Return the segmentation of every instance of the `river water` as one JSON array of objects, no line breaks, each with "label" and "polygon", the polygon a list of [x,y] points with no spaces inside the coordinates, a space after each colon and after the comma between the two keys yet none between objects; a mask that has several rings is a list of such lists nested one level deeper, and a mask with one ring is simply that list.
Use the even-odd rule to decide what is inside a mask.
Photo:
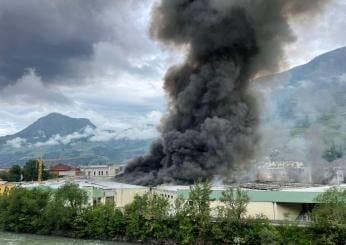
[{"label": "river water", "polygon": [[0,245],[131,245],[130,243],[114,242],[97,241],[87,240],[80,240],[65,238],[45,236],[34,235],[24,234],[8,233],[0,232]]}]

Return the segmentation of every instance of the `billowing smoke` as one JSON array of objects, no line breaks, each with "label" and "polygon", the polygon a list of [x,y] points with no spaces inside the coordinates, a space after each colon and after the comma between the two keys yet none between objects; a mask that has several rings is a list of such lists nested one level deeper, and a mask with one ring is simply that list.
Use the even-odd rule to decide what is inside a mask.
[{"label": "billowing smoke", "polygon": [[138,184],[153,185],[170,182],[179,183],[190,183],[198,177],[211,179],[216,174],[235,180],[238,172],[246,170],[259,149],[260,135],[258,131],[259,121],[259,114],[255,92],[249,89],[249,82],[257,76],[275,71],[283,57],[283,46],[296,40],[288,23],[289,19],[299,15],[312,15],[317,13],[327,1],[323,0],[205,0],[163,0],[154,7],[150,32],[151,36],[163,44],[187,52],[184,64],[170,68],[166,74],[164,87],[168,98],[168,115],[162,119],[161,138],[152,144],[149,154],[135,159],[129,163],[122,177],[124,181]]}]

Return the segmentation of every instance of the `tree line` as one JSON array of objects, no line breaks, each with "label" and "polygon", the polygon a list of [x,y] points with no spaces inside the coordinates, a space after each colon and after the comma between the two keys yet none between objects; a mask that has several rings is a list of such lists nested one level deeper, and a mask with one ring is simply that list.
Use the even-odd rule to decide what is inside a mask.
[{"label": "tree line", "polygon": [[88,239],[96,239],[136,241],[157,244],[277,244],[345,244],[346,238],[346,190],[332,188],[318,197],[319,204],[311,212],[311,222],[301,228],[297,223],[287,222],[279,226],[274,226],[269,220],[262,216],[246,217],[246,207],[250,199],[245,192],[238,188],[229,188],[222,192],[220,200],[224,204],[216,209],[211,209],[211,185],[206,182],[197,182],[190,190],[188,199],[177,198],[174,203],[162,196],[152,193],[148,193],[142,196],[136,196],[133,202],[123,208],[117,208],[112,204],[99,204],[95,206],[87,206],[87,194],[75,184],[68,183],[56,190],[34,188],[30,189],[16,188],[10,190],[0,197],[0,229],[7,231],[66,236]]},{"label": "tree line", "polygon": [[[17,164],[12,166],[9,170],[8,172],[3,172],[5,171],[0,172],[0,178],[4,181],[16,182],[23,181],[37,181],[38,179],[38,161],[36,160],[28,160],[23,167]],[[45,171],[45,167],[43,164],[42,179],[46,180],[53,177],[46,169]]]}]

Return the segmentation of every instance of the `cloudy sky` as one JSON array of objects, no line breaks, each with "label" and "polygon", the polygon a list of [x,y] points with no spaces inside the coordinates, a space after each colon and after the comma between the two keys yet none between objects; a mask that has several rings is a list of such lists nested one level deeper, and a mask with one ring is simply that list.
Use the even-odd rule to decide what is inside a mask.
[{"label": "cloudy sky", "polygon": [[[58,0],[0,0],[0,136],[17,132],[40,117],[52,112],[59,112],[70,116],[88,118],[99,127],[119,129],[138,126],[142,124],[157,124],[161,116],[165,111],[164,93],[162,89],[162,78],[167,68],[181,60],[184,55],[174,50],[166,50],[150,39],[148,32],[151,10],[154,0],[129,0],[125,1],[107,0],[76,0],[72,1]],[[346,26],[346,0],[334,0],[322,15],[318,16],[313,26],[304,25],[304,15],[291,24],[298,40],[287,48],[287,56],[281,67],[285,69],[307,62],[315,56],[327,51],[346,45],[346,36],[343,31]]]}]

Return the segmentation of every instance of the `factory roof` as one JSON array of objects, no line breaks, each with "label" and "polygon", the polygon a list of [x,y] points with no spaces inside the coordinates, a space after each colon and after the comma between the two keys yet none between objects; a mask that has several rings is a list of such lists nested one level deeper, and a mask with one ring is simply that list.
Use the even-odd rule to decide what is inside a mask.
[{"label": "factory roof", "polygon": [[98,164],[100,165],[82,165],[78,167],[83,168],[107,168],[112,165],[103,164],[103,165]]},{"label": "factory roof", "polygon": [[146,188],[146,187],[134,185],[120,183],[108,181],[90,181],[85,179],[69,180],[63,179],[61,180],[57,180],[45,181],[41,183],[35,182],[21,182],[19,185],[24,188],[37,188],[35,187],[46,188],[57,189],[59,188],[69,181],[72,183],[78,184],[80,188],[87,187],[93,187],[103,189],[129,189]]},{"label": "factory roof", "polygon": [[[317,203],[316,199],[318,195],[319,195],[334,186],[324,186],[320,187],[302,188],[275,190],[264,190],[242,189],[246,191],[250,199],[250,202],[261,202],[296,203]],[[222,192],[225,188],[212,188],[211,199],[217,200],[221,198]],[[177,194],[183,198],[187,199],[189,194],[190,189],[177,189]],[[337,187],[346,188],[346,185],[341,185]]]},{"label": "factory roof", "polygon": [[89,182],[97,187],[105,189],[132,189],[143,188],[147,188],[147,187],[135,185],[126,184],[122,183],[107,181],[98,181],[94,182]]},{"label": "factory roof", "polygon": [[[256,190],[246,190],[251,202],[271,202],[294,203],[316,203],[315,199],[321,192],[308,192],[288,191]],[[210,197],[215,200],[220,199],[222,192],[221,190],[213,190]],[[177,190],[177,194],[185,199],[188,198],[189,192],[187,188],[182,190]]]},{"label": "factory roof", "polygon": [[[172,191],[185,190],[189,190],[191,186],[187,185],[163,185],[155,187],[158,190]],[[210,188],[213,190],[224,190],[229,186],[225,185],[217,185]]]}]

